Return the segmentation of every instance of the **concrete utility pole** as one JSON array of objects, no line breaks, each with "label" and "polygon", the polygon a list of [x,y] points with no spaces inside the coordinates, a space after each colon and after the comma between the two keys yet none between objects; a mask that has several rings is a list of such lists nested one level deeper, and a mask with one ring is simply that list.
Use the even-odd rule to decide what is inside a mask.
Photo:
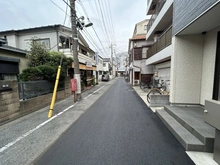
[{"label": "concrete utility pole", "polygon": [[77,81],[77,88],[76,92],[77,100],[80,100],[81,98],[81,82],[79,66],[78,53],[77,49],[78,45],[78,36],[77,31],[76,18],[75,1],[76,0],[70,0],[71,17],[71,25],[72,31],[73,45],[72,47],[73,51],[74,67],[74,77]]},{"label": "concrete utility pole", "polygon": [[116,45],[111,43],[110,48],[111,58],[112,68],[111,73],[112,71],[112,77],[113,75],[113,46],[117,46]]},{"label": "concrete utility pole", "polygon": [[111,43],[110,47],[111,61],[111,75],[113,75],[113,45]]}]

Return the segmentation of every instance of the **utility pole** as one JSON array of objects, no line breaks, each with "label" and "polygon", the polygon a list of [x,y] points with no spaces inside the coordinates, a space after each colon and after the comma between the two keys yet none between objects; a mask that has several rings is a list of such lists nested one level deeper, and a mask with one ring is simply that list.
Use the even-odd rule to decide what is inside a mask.
[{"label": "utility pole", "polygon": [[111,70],[112,73],[112,77],[113,75],[113,46],[116,46],[116,44],[112,44],[111,42],[110,48],[111,58],[112,68],[112,72]]},{"label": "utility pole", "polygon": [[111,49],[111,57],[112,69],[111,68],[112,75],[113,77],[113,46],[112,43],[110,47]]},{"label": "utility pole", "polygon": [[74,67],[74,77],[77,81],[77,88],[76,92],[77,100],[80,100],[81,98],[81,82],[79,66],[78,53],[77,49],[78,45],[78,36],[77,31],[76,18],[75,1],[76,0],[70,0],[71,17],[71,25],[72,31],[73,45],[72,47],[73,51]]}]

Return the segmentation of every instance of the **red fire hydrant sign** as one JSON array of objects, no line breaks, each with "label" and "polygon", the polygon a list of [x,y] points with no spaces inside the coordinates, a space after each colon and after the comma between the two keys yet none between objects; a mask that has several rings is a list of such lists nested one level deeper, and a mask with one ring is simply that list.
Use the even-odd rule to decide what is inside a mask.
[{"label": "red fire hydrant sign", "polygon": [[71,79],[71,87],[72,91],[76,91],[77,87],[77,80],[75,79]]}]

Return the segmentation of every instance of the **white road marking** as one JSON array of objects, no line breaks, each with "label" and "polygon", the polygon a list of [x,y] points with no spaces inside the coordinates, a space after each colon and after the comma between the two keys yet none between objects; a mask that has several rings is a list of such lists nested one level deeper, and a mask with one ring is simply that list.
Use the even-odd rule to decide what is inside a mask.
[{"label": "white road marking", "polygon": [[[25,133],[13,141],[4,146],[5,147],[0,148],[0,153],[1,153],[18,142],[23,139],[29,135],[43,126],[51,121],[65,112],[76,105],[77,103],[74,104],[65,109],[59,113],[55,115],[49,119],[44,122],[40,124],[34,128]],[[103,88],[105,86],[102,86],[102,87],[95,91],[91,94],[84,98],[85,99],[86,99],[92,95],[93,94],[97,92]]]},{"label": "white road marking", "polygon": [[19,137],[15,140],[11,142],[4,146],[5,147],[0,148],[0,153],[1,153],[18,142],[19,141],[26,137],[43,126],[54,119],[62,114],[68,110],[76,105],[76,103],[72,105],[65,109],[61,112],[55,115],[49,119],[42,123],[37,126],[31,130],[30,130],[24,134]]},{"label": "white road marking", "polygon": [[83,99],[86,99],[92,95],[93,94],[89,94],[88,96]]},{"label": "white road marking", "polygon": [[92,93],[95,93],[102,89],[104,86],[102,86],[102,87]]},{"label": "white road marking", "polygon": [[97,92],[103,88],[105,86],[102,86],[102,87],[95,91],[91,94],[90,93],[87,97],[83,98],[86,99],[92,95],[93,94]]}]

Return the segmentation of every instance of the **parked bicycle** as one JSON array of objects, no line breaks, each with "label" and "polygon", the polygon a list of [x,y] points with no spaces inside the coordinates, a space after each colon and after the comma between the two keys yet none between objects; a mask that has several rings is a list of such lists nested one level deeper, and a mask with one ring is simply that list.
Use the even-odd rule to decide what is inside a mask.
[{"label": "parked bicycle", "polygon": [[148,80],[145,81],[147,82],[140,82],[140,89],[144,90],[146,88],[150,88],[150,81]]},{"label": "parked bicycle", "polygon": [[161,80],[161,84],[159,81],[156,81],[155,87],[149,90],[147,94],[147,99],[148,103],[150,103],[151,95],[169,95],[169,93],[170,92],[166,91],[166,87],[167,83],[165,83],[169,81],[170,80],[163,81],[165,80]]}]

